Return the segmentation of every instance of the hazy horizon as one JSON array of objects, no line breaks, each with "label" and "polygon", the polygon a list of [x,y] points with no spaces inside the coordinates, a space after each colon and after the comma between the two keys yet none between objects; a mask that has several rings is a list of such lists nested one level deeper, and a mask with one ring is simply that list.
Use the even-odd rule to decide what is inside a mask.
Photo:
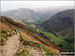
[{"label": "hazy horizon", "polygon": [[[1,1],[1,11],[6,11],[15,9],[20,8],[28,8],[32,9],[37,8],[49,7],[53,7],[64,6],[74,6],[74,1]],[[11,6],[10,7],[10,5],[11,5]]]}]

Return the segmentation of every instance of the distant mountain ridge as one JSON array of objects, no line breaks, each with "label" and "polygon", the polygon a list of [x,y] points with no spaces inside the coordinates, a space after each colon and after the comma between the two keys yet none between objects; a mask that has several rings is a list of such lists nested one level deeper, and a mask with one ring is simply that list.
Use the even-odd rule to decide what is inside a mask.
[{"label": "distant mountain ridge", "polygon": [[[50,30],[54,32],[58,32],[62,30],[61,28],[67,29],[66,28],[70,28],[70,27],[73,27],[74,23],[73,21],[74,21],[74,9],[65,10],[58,13],[49,19],[45,21],[42,24],[43,24],[42,26],[44,26],[44,29],[46,27],[46,30]],[[48,26],[48,27],[47,26]],[[49,27],[50,27],[50,28]],[[65,27],[65,28],[64,27]],[[49,29],[48,29],[49,28]]]},{"label": "distant mountain ridge", "polygon": [[[40,14],[43,14],[40,16],[42,20],[45,20],[48,19],[58,13],[58,12],[64,11],[64,10],[68,10],[68,9],[74,9],[74,6],[57,6],[57,7],[43,7],[43,8],[38,8],[34,10],[40,13]],[[43,16],[42,16],[43,15]]]},{"label": "distant mountain ridge", "polygon": [[1,13],[3,17],[4,16],[9,17],[13,19],[17,19],[22,20],[26,22],[32,22],[39,23],[47,19],[49,19],[49,17],[51,17],[57,13],[64,10],[73,8],[73,6],[63,6],[59,7],[54,7],[46,8],[42,8],[38,9],[40,8],[35,9],[23,8],[16,9],[7,11]]},{"label": "distant mountain ridge", "polygon": [[20,8],[18,9],[12,10],[4,12],[2,12],[2,15],[5,16],[9,17],[13,19],[24,20],[28,21],[28,20],[32,22],[33,21],[38,20],[36,19],[41,19],[39,17],[39,13],[27,8],[23,9],[25,8]]}]

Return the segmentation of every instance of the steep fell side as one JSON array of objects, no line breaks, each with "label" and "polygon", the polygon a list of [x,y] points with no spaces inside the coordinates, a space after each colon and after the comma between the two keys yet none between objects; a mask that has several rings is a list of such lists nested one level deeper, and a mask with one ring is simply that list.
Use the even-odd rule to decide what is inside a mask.
[{"label": "steep fell side", "polygon": [[[24,25],[20,23],[18,23],[7,17],[5,17],[1,16],[0,20],[2,21],[0,22],[2,25],[1,26],[1,30],[8,31],[12,31],[16,29],[18,29],[19,33],[20,33],[22,38],[27,41],[31,41],[37,43],[38,43],[49,49],[53,54],[57,54],[61,51],[64,51],[62,49],[55,44],[50,41],[47,40],[39,34],[34,30],[27,25]],[[7,35],[6,34],[6,36],[7,36]]]}]

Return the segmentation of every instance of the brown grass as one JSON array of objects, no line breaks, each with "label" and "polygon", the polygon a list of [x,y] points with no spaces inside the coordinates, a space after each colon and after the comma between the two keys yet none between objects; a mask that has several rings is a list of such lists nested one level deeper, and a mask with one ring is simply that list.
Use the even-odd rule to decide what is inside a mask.
[{"label": "brown grass", "polygon": [[[37,32],[27,26],[20,23],[18,24],[18,23],[16,23],[13,20],[9,20],[9,17],[8,20],[5,20],[5,19],[7,19],[7,18],[3,17],[4,19],[3,20],[5,20],[5,22],[0,22],[1,23],[1,28],[2,28],[2,30],[5,30],[5,31],[12,30],[17,28],[19,31],[22,37],[24,40],[32,41],[40,44],[49,49],[52,53],[58,54],[61,49],[62,49],[57,46],[53,43],[52,42],[47,40],[43,37],[38,34]],[[9,21],[11,21],[10,23]],[[13,22],[13,23],[12,23]]]}]

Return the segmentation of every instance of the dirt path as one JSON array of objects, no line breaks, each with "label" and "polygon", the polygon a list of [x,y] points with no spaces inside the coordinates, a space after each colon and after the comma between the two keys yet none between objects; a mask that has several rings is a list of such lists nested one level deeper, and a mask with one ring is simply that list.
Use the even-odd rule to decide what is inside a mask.
[{"label": "dirt path", "polygon": [[[13,36],[9,37],[7,37],[8,39],[5,43],[5,45],[3,46],[1,46],[2,53],[3,55],[1,56],[15,56],[15,55],[19,49],[20,48],[21,48],[20,35],[19,33],[15,34]],[[33,54],[33,56],[46,56],[44,54],[46,53],[42,50],[33,45],[32,46],[34,47],[24,46],[23,44],[22,49],[26,49],[30,54]]]},{"label": "dirt path", "polygon": [[15,35],[17,34],[14,35],[10,37],[8,37],[8,40],[7,40],[5,45],[3,47],[2,45],[3,55],[8,56],[14,56],[15,52],[16,53],[20,46],[20,38],[19,34]]}]

